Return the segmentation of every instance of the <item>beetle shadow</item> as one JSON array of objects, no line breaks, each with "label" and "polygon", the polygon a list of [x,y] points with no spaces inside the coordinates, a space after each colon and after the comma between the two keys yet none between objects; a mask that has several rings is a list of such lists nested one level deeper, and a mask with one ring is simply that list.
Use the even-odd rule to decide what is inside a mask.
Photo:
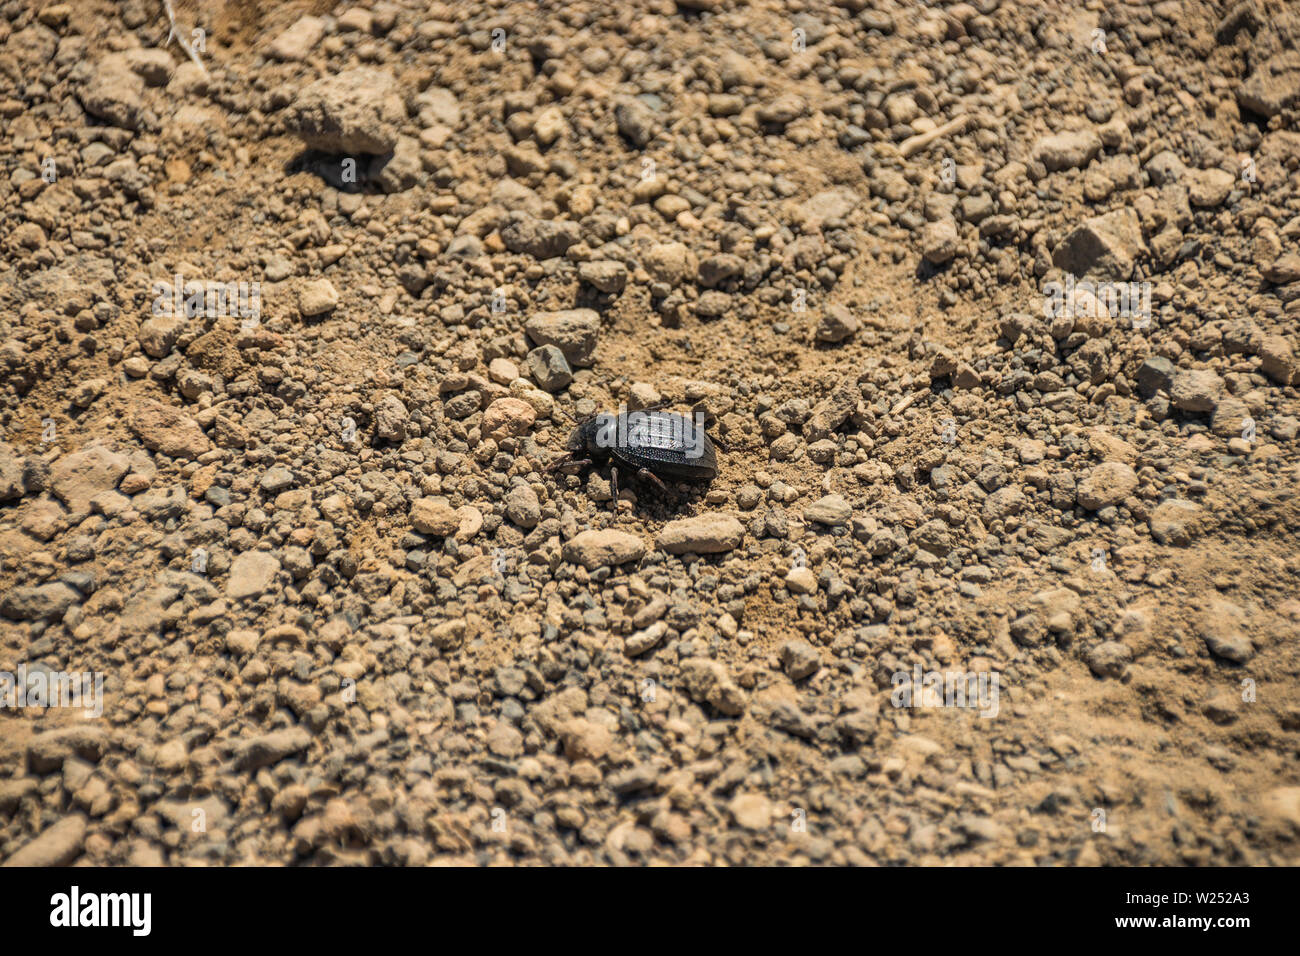
[{"label": "beetle shadow", "polygon": [[378,181],[378,174],[393,155],[380,156],[333,154],[307,148],[286,162],[284,169],[286,175],[308,173],[317,177],[327,185],[341,192],[365,195],[381,195],[385,194]]},{"label": "beetle shadow", "polygon": [[920,281],[925,282],[950,270],[951,266],[951,262],[938,266],[921,257],[914,272],[914,278]]},{"label": "beetle shadow", "polygon": [[579,286],[574,298],[573,308],[588,308],[603,314],[614,306],[619,297],[618,294],[605,293],[583,282]]},{"label": "beetle shadow", "polygon": [[661,520],[670,520],[695,513],[697,505],[703,506],[712,480],[692,484],[680,483],[669,484],[667,492],[651,487],[649,483],[638,478],[636,510]]},{"label": "beetle shadow", "polygon": [[636,493],[636,503],[631,506],[630,513],[658,520],[666,521],[689,516],[697,512],[699,506],[703,506],[710,482],[691,486],[690,490],[686,490],[684,485],[669,484],[667,493],[656,488],[637,476],[631,489]]},{"label": "beetle shadow", "polygon": [[[658,520],[670,520],[691,515],[696,505],[702,505],[714,479],[698,482],[665,482],[668,491],[661,490],[645,479],[625,468],[619,468],[619,491],[630,490],[635,494],[635,503],[629,502],[629,509],[624,512]],[[603,497],[593,497],[588,486],[590,474],[598,475],[607,486],[611,486],[612,466],[608,463],[586,466],[578,472],[565,472],[566,476],[575,478],[574,483],[565,482],[564,489],[587,499],[592,509],[619,512],[608,495],[610,487],[605,488]]]}]

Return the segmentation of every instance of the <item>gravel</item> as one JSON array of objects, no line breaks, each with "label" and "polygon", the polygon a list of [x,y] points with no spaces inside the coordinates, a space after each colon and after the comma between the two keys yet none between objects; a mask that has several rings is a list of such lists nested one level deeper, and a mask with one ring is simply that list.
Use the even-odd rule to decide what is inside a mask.
[{"label": "gravel", "polygon": [[[168,46],[140,4],[5,5],[0,13],[3,73],[22,79],[0,98],[0,601],[0,674],[103,676],[100,716],[15,701],[0,748],[0,862],[34,865],[1287,865],[1295,860],[1296,636],[1299,238],[1296,11],[1240,5],[917,4],[726,2],[496,9],[403,1],[309,12],[282,4],[224,26],[195,65]],[[717,477],[653,481],[621,466],[615,502],[609,461],[552,470],[578,423],[625,406],[695,415],[717,442]],[[214,295],[173,315],[175,284]],[[1122,823],[1094,833],[1096,808]]]}]

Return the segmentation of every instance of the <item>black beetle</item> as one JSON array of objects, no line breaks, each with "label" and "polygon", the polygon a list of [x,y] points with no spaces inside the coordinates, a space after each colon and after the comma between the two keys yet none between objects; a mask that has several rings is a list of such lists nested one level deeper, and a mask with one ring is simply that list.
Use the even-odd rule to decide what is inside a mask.
[{"label": "black beetle", "polygon": [[565,455],[547,467],[547,472],[566,467],[580,468],[611,461],[611,486],[613,499],[617,508],[619,465],[667,492],[663,478],[691,481],[709,481],[717,475],[716,445],[726,451],[725,445],[706,434],[702,421],[662,409],[662,404],[639,410],[597,414],[578,423],[568,438]]}]

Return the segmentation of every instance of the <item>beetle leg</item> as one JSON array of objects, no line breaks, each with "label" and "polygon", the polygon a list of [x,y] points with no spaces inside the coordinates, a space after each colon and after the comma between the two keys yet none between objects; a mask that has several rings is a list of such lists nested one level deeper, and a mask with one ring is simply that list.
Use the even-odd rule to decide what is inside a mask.
[{"label": "beetle leg", "polygon": [[612,502],[614,510],[617,511],[618,505],[618,470],[616,466],[611,466],[611,484]]},{"label": "beetle leg", "polygon": [[548,465],[544,470],[546,474],[562,468],[573,467],[583,467],[591,465],[592,461],[588,459],[575,460],[571,456],[567,455]]},{"label": "beetle leg", "polygon": [[639,477],[651,482],[655,485],[662,491],[666,493],[668,489],[665,483],[655,474],[647,468],[641,468],[637,473]]},{"label": "beetle leg", "polygon": [[719,449],[725,453],[730,453],[730,447],[718,438],[712,435],[708,435],[711,442]]}]

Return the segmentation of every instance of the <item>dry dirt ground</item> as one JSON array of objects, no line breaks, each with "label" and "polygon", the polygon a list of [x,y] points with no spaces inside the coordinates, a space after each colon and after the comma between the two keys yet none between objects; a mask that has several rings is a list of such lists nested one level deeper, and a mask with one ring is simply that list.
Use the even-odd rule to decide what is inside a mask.
[{"label": "dry dirt ground", "polygon": [[[161,0],[0,0],[0,822],[0,860],[31,864],[743,864],[1292,865],[1300,847],[1299,471],[1300,8],[1282,0],[1122,2],[710,0],[340,4],[176,0],[174,38]],[[613,503],[609,467],[547,471],[584,415],[656,402],[703,417],[722,443],[716,480],[661,489],[626,476]],[[40,688],[85,673],[103,678],[96,703],[42,698]],[[973,700],[909,693],[914,681],[980,691]]]}]

